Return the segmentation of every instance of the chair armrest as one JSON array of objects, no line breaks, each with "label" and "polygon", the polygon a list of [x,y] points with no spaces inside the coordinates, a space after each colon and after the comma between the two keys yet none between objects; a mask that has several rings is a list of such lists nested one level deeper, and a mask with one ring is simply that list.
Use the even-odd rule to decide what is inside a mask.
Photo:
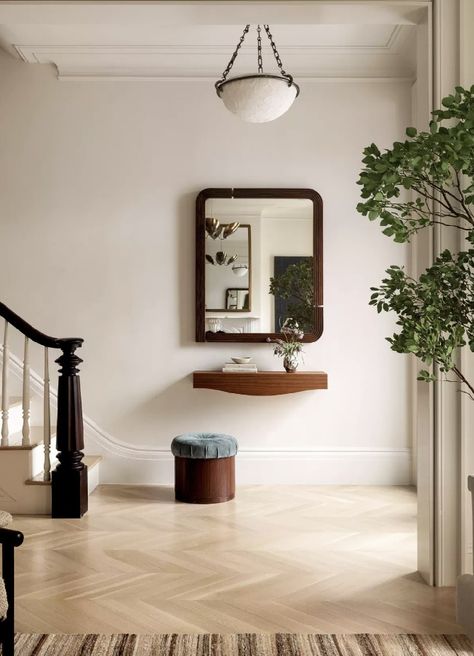
[{"label": "chair armrest", "polygon": [[458,623],[462,625],[467,635],[472,639],[474,639],[474,576],[466,574],[459,577],[457,581],[456,600],[456,618]]},{"label": "chair armrest", "polygon": [[9,529],[4,528],[0,528],[0,545],[10,545],[14,547],[18,547],[22,544],[24,540],[24,536],[20,531]]}]

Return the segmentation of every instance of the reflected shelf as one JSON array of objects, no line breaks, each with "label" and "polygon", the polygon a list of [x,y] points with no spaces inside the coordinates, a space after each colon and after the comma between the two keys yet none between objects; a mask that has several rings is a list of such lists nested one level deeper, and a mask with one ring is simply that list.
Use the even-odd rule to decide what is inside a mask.
[{"label": "reflected shelf", "polygon": [[232,315],[220,314],[217,313],[213,314],[206,314],[206,319],[211,319],[213,318],[223,320],[228,320],[243,319],[253,321],[260,320],[260,316],[252,315],[250,316],[244,312],[240,312],[236,311]]}]

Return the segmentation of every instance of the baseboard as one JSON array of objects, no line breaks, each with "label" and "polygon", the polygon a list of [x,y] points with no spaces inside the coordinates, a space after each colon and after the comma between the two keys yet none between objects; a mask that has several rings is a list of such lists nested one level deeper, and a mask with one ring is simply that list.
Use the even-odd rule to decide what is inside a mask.
[{"label": "baseboard", "polygon": [[[236,465],[236,473],[237,485],[275,484],[340,485],[411,485],[411,450],[407,449],[374,451],[356,450],[280,451],[240,451],[237,456]],[[174,477],[173,458],[170,451],[155,452],[153,458],[134,460],[109,452],[101,465],[101,483],[107,484],[152,485],[172,485]]]}]

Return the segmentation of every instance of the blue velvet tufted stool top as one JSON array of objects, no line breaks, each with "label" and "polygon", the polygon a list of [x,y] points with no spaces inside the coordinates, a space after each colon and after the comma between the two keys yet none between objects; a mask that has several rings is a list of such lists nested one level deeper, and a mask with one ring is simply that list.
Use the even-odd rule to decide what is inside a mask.
[{"label": "blue velvet tufted stool top", "polygon": [[231,435],[212,433],[187,433],[174,438],[171,445],[172,452],[175,457],[175,496],[177,500],[189,503],[218,503],[231,500],[235,495],[235,459],[238,449],[237,439]]}]

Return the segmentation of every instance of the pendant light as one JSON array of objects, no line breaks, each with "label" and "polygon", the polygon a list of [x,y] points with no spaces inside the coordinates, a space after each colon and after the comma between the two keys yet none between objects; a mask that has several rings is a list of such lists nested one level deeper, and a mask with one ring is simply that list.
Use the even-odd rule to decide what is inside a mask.
[{"label": "pendant light", "polygon": [[248,272],[248,265],[246,264],[239,264],[237,263],[233,265],[232,270],[232,271],[236,276],[241,277],[245,276]]},{"label": "pendant light", "polygon": [[263,63],[260,25],[257,26],[257,73],[228,79],[228,75],[231,70],[251,25],[247,24],[232,56],[221,78],[215,85],[218,96],[222,99],[227,108],[246,122],[259,123],[272,121],[284,114],[291,106],[299,93],[299,87],[294,82],[292,76],[285,71],[268,25],[263,26],[269,41],[281,75],[263,74]]}]

